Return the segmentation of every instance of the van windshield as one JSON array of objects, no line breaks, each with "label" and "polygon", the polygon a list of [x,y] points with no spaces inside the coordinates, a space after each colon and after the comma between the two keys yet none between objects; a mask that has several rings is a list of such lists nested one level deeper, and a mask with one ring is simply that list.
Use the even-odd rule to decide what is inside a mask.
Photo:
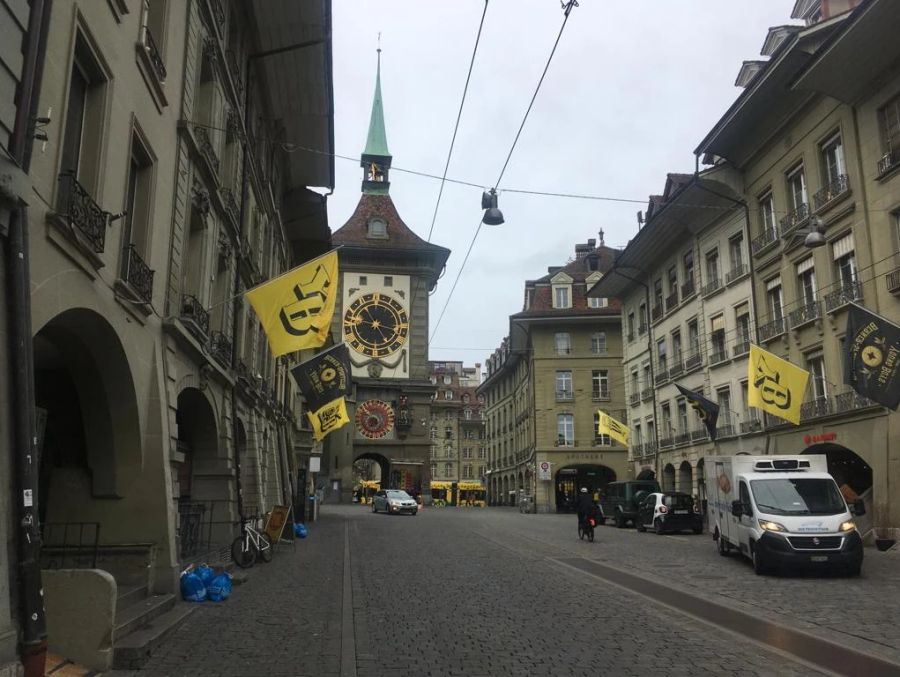
[{"label": "van windshield", "polygon": [[846,505],[833,480],[829,479],[796,478],[784,479],[751,480],[750,484],[759,510],[766,513],[778,515],[830,515],[846,512]]}]

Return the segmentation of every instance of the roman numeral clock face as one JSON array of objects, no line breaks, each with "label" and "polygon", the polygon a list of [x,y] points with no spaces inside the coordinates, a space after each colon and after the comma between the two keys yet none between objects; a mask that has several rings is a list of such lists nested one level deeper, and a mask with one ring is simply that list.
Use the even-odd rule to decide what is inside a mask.
[{"label": "roman numeral clock face", "polygon": [[344,335],[345,342],[357,352],[373,358],[390,356],[400,350],[407,340],[409,328],[408,316],[402,304],[388,295],[380,293],[370,293],[357,298],[346,310],[343,321]]}]

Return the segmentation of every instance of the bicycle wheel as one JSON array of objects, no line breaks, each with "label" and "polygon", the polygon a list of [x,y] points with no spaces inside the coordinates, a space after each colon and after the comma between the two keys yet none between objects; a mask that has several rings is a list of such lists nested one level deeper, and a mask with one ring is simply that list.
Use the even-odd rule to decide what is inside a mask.
[{"label": "bicycle wheel", "polygon": [[261,559],[268,564],[272,559],[274,550],[271,542],[268,536],[263,533],[259,533],[259,541],[258,552]]},{"label": "bicycle wheel", "polygon": [[231,547],[232,558],[236,565],[241,568],[250,568],[255,564],[257,555],[256,549],[243,534],[234,540]]}]

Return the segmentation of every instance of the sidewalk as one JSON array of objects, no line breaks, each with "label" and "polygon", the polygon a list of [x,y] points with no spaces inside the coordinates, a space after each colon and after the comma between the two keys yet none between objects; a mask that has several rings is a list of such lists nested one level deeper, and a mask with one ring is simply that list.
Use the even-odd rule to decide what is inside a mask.
[{"label": "sidewalk", "polygon": [[246,583],[234,588],[230,599],[222,603],[204,602],[165,644],[157,650],[143,670],[106,672],[107,677],[193,676],[200,677],[243,677],[247,675],[265,674],[272,677],[338,677],[340,673],[342,614],[342,591],[345,526],[341,516],[328,515],[326,511],[317,522],[307,525],[310,533],[306,539],[297,539],[293,545],[278,545],[273,561],[241,572],[247,575]]}]

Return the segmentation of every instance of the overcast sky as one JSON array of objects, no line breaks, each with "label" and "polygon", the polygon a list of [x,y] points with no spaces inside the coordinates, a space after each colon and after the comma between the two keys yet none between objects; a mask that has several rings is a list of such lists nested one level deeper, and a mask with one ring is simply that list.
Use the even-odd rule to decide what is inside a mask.
[{"label": "overcast sky", "polygon": [[[693,149],[742,90],[733,85],[743,60],[757,59],[768,27],[788,23],[794,0],[605,0],[583,0],[574,9],[501,185],[500,206],[507,222],[499,227],[483,226],[438,328],[434,330],[482,215],[480,189],[446,183],[431,241],[452,250],[445,274],[431,298],[431,359],[483,363],[508,332],[508,316],[522,309],[524,281],[542,276],[550,265],[562,265],[574,254],[574,245],[596,237],[602,227],[607,245],[623,247],[637,231],[636,204],[543,197],[501,192],[504,188],[587,194],[643,200],[662,191],[666,172],[693,172]],[[442,175],[483,6],[483,0],[430,0],[424,2],[334,0],[335,152],[357,158],[364,147],[375,81],[377,34],[381,32],[383,93],[388,143],[394,167]],[[564,18],[559,0],[490,0],[448,176],[488,187],[495,183]],[[440,182],[393,170],[390,192],[402,218],[424,240],[431,226]],[[362,170],[357,163],[337,158],[335,192],[329,199],[329,223],[334,231],[349,219],[359,199]]]}]

